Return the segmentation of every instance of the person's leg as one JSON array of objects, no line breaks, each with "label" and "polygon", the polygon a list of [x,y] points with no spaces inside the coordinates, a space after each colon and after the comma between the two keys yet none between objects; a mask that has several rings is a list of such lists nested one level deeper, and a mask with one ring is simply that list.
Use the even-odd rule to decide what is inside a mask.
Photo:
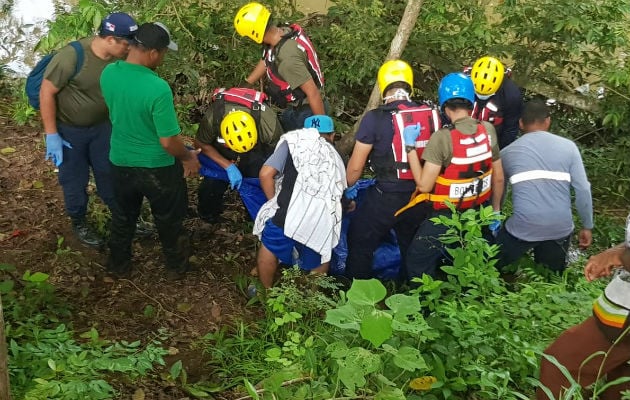
[{"label": "person's leg", "polygon": [[[430,214],[420,225],[416,234],[407,251],[405,267],[408,279],[419,278],[426,274],[434,278],[437,277],[439,267],[442,259],[446,258],[446,253],[444,245],[439,240],[440,236],[445,233],[449,229],[444,225],[439,225],[429,220],[436,215]],[[412,286],[417,284],[412,282]]]},{"label": "person's leg", "polygon": [[[425,203],[419,204],[403,213],[396,218],[396,222],[394,226],[397,241],[400,252],[401,260],[399,274],[399,278],[402,282],[407,281],[406,260],[408,249],[420,225],[428,216],[432,212],[431,203]],[[406,196],[408,201],[409,196]]]},{"label": "person's leg", "polygon": [[272,287],[276,270],[279,262],[291,265],[293,264],[293,257],[292,255],[294,244],[293,240],[285,236],[283,230],[277,226],[269,218],[265,225],[261,237],[261,246],[258,253],[257,260],[257,270],[258,276],[263,286],[268,289]]},{"label": "person's leg", "polygon": [[186,182],[183,176],[183,167],[177,160],[174,165],[168,167],[144,169],[144,176],[142,180],[142,190],[149,202],[154,220],[159,236],[166,262],[167,269],[181,275],[189,269],[188,260],[191,252],[190,245],[190,238],[183,225],[187,210],[187,189]]},{"label": "person's leg", "polygon": [[[608,371],[606,378],[606,382],[612,382],[617,379],[622,378],[626,378],[630,377],[630,364],[627,362],[630,362],[630,355],[628,361],[623,362],[617,367]],[[620,393],[626,391],[630,391],[630,382],[625,382],[620,384],[612,386],[603,393],[601,394],[600,399],[603,400],[616,400],[620,399]]]},{"label": "person's leg", "polygon": [[347,236],[348,252],[346,263],[345,276],[349,278],[362,279],[369,279],[373,277],[372,265],[374,252],[385,236],[393,226],[395,222],[394,213],[388,205],[388,194],[381,191],[374,186],[370,186],[367,190],[363,199],[351,218]]},{"label": "person's leg", "polygon": [[516,261],[526,253],[527,251],[535,246],[537,242],[528,242],[519,239],[510,234],[504,226],[499,231],[496,238],[496,244],[499,245],[499,253],[497,257],[498,260],[495,266],[499,271],[503,271],[504,267]]},{"label": "person's leg", "polygon": [[[626,342],[620,343],[611,349],[612,341],[605,336],[599,328],[594,317],[590,317],[580,324],[568,329],[564,332],[543,352],[554,357],[566,368],[574,379],[583,387],[589,386],[599,378],[605,376],[609,371],[613,371],[613,377],[616,370],[630,359],[630,343]],[[570,386],[569,381],[557,367],[543,357],[541,361],[540,374],[540,383],[548,388],[557,400],[562,392]],[[539,388],[536,395],[538,400],[549,400],[547,395]],[[608,352],[608,355],[604,361],[604,352]],[[603,352],[600,355],[593,356],[596,352]],[[609,397],[619,399],[618,394],[617,397]]]},{"label": "person's leg", "polygon": [[98,195],[111,210],[115,206],[114,201],[113,187],[111,169],[111,163],[109,159],[109,155],[111,134],[111,123],[105,123],[90,128],[89,136],[91,137],[89,143],[89,161],[92,168],[96,184]]},{"label": "person's leg", "polygon": [[112,166],[112,179],[114,196],[114,200],[119,206],[112,208],[111,232],[108,244],[110,252],[107,267],[109,271],[120,274],[130,273],[132,253],[132,242],[135,231],[136,221],[140,213],[143,197],[142,193],[137,189],[137,171],[132,168],[118,167]]},{"label": "person's leg", "polygon": [[570,243],[571,235],[561,239],[539,242],[534,248],[534,256],[535,262],[542,264],[546,266],[553,271],[558,272],[562,272],[566,268],[567,260],[567,255]]},{"label": "person's leg", "polygon": [[86,219],[88,196],[86,190],[89,178],[89,144],[90,140],[89,133],[85,128],[79,128],[58,124],[59,135],[71,144],[72,148],[63,147],[64,158],[59,170],[58,178],[63,190],[66,213],[71,218],[73,230],[79,240],[85,244],[97,247],[103,244],[102,238],[88,223]]},{"label": "person's leg", "polygon": [[209,223],[216,223],[220,221],[220,215],[224,209],[224,195],[229,185],[226,181],[204,177],[200,183],[198,189],[198,202],[197,209],[200,219]]}]

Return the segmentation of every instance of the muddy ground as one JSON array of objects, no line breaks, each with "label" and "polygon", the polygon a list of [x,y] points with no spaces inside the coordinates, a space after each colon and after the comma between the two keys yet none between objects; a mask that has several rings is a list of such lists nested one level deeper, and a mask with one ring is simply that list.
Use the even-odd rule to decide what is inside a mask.
[{"label": "muddy ground", "polygon": [[[76,332],[85,332],[94,326],[104,339],[133,341],[150,339],[161,328],[166,328],[171,336],[163,345],[177,349],[178,354],[167,358],[167,367],[178,359],[182,361],[191,382],[210,379],[213,372],[205,365],[209,356],[194,344],[201,336],[242,319],[253,320],[261,316],[260,306],[248,306],[244,291],[250,270],[254,263],[257,241],[251,233],[251,225],[236,193],[228,194],[226,222],[210,225],[198,220],[195,210],[197,180],[189,180],[190,204],[188,217],[185,224],[192,234],[194,249],[192,260],[197,268],[180,281],[166,281],[161,250],[156,236],[134,241],[134,271],[130,279],[113,280],[104,273],[105,252],[86,247],[74,238],[69,220],[65,215],[62,194],[53,164],[44,161],[45,147],[39,127],[15,127],[6,119],[0,119],[0,149],[12,148],[16,151],[0,153],[0,263],[13,264],[18,270],[18,277],[26,270],[46,272],[58,290],[58,295],[67,302],[72,311],[70,324]],[[129,399],[135,390],[142,389],[148,399],[187,399],[186,393],[160,379],[159,375],[154,378],[132,383],[113,381],[122,399]],[[91,206],[90,218],[97,223],[104,217],[103,208],[97,202]],[[152,312],[146,317],[147,306]]]}]

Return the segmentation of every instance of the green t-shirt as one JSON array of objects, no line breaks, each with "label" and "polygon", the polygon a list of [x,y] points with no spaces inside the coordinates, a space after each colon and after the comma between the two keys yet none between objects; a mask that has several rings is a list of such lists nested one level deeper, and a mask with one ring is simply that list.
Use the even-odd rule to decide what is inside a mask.
[{"label": "green t-shirt", "polygon": [[[257,142],[271,145],[276,144],[283,132],[275,111],[270,106],[261,105],[260,128],[258,132],[258,138]],[[195,138],[200,142],[217,146],[215,142],[218,137],[218,129],[213,129],[214,125],[214,118],[213,107],[211,105],[200,124]],[[227,103],[226,101],[225,108],[225,113],[232,111],[244,111],[251,114],[248,108],[242,105]]]},{"label": "green t-shirt", "polygon": [[122,61],[118,61],[105,68],[101,76],[101,87],[105,101],[110,111],[110,117],[112,124],[112,131],[110,157],[111,162],[117,166],[154,168],[174,165],[174,157],[165,151],[161,144],[159,139],[178,135],[181,131],[174,106],[172,93],[168,83],[147,67]]},{"label": "green t-shirt", "polygon": [[[308,58],[306,53],[298,48],[298,44],[295,40],[287,39],[280,47],[276,55],[275,63],[277,67],[280,77],[290,85],[292,89],[297,89],[310,79],[312,79],[308,65]],[[306,98],[300,104],[307,104],[308,102]]]},{"label": "green t-shirt", "polygon": [[[432,135],[422,155],[422,159],[436,165],[440,165],[445,168],[450,165],[453,153],[453,149],[450,131],[450,128],[441,128]],[[466,135],[472,135],[476,133],[478,121],[469,117],[465,117],[454,122],[454,127]],[[492,150],[492,155],[493,161],[500,160],[500,155],[498,143],[495,129],[493,125],[487,122],[482,123],[490,137],[490,142]]]},{"label": "green t-shirt", "polygon": [[91,49],[91,44],[94,38],[84,38],[79,41],[84,50],[84,62],[78,74],[73,77],[77,61],[76,51],[72,46],[68,45],[59,50],[51,60],[44,73],[44,78],[52,82],[60,91],[56,94],[57,112],[57,120],[73,126],[92,126],[108,121],[108,111],[102,95],[99,80],[104,67],[116,60],[104,60],[96,56]]}]

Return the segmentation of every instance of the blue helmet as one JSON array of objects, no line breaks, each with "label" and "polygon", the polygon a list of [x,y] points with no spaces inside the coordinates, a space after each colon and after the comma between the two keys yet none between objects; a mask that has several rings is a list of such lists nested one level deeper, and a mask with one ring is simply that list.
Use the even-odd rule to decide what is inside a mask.
[{"label": "blue helmet", "polygon": [[333,121],[329,116],[325,115],[315,115],[305,119],[304,124],[304,128],[316,128],[320,134],[329,134],[334,133],[334,125]]},{"label": "blue helmet", "polygon": [[468,76],[462,73],[450,73],[443,78],[439,84],[438,93],[439,103],[440,107],[443,107],[444,103],[450,99],[459,98],[467,100],[473,104],[475,100],[475,94],[474,85],[470,76]]}]

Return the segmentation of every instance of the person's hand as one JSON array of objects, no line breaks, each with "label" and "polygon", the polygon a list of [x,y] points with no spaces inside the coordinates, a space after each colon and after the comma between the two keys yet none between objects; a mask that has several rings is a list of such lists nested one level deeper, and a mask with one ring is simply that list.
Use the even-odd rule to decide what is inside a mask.
[{"label": "person's hand", "polygon": [[182,160],[182,165],[184,169],[184,178],[189,177],[198,174],[201,167],[201,165],[198,159],[198,155],[201,151],[201,149],[194,150],[188,150],[190,156],[184,160]]},{"label": "person's hand", "polygon": [[411,146],[415,147],[415,145],[416,141],[420,134],[421,129],[421,125],[422,124],[418,123],[415,125],[410,125],[405,127],[403,131],[403,135],[404,141],[405,146]]},{"label": "person's hand", "polygon": [[501,216],[501,212],[499,211],[493,211],[493,215],[494,219],[490,222],[489,227],[490,230],[493,236],[496,237],[501,227],[502,221]]},{"label": "person's hand", "polygon": [[348,199],[352,200],[356,199],[356,198],[358,194],[358,185],[356,182],[355,184],[345,189],[344,193],[344,197],[346,197]]},{"label": "person's hand", "polygon": [[610,249],[596,255],[590,257],[584,268],[584,273],[588,282],[603,277],[610,276],[614,267],[623,265],[619,256],[619,252],[615,249]]},{"label": "person's hand", "polygon": [[58,167],[62,164],[63,160],[63,148],[64,146],[71,149],[72,145],[68,142],[62,139],[57,132],[53,133],[46,134],[46,153],[45,160],[50,160]]},{"label": "person's hand", "polygon": [[583,250],[587,249],[592,243],[592,231],[589,229],[581,229],[578,235],[579,244],[579,248]]},{"label": "person's hand", "polygon": [[234,164],[230,164],[230,165],[226,170],[228,177],[230,183],[231,189],[239,189],[243,178],[241,173],[237,166]]}]

